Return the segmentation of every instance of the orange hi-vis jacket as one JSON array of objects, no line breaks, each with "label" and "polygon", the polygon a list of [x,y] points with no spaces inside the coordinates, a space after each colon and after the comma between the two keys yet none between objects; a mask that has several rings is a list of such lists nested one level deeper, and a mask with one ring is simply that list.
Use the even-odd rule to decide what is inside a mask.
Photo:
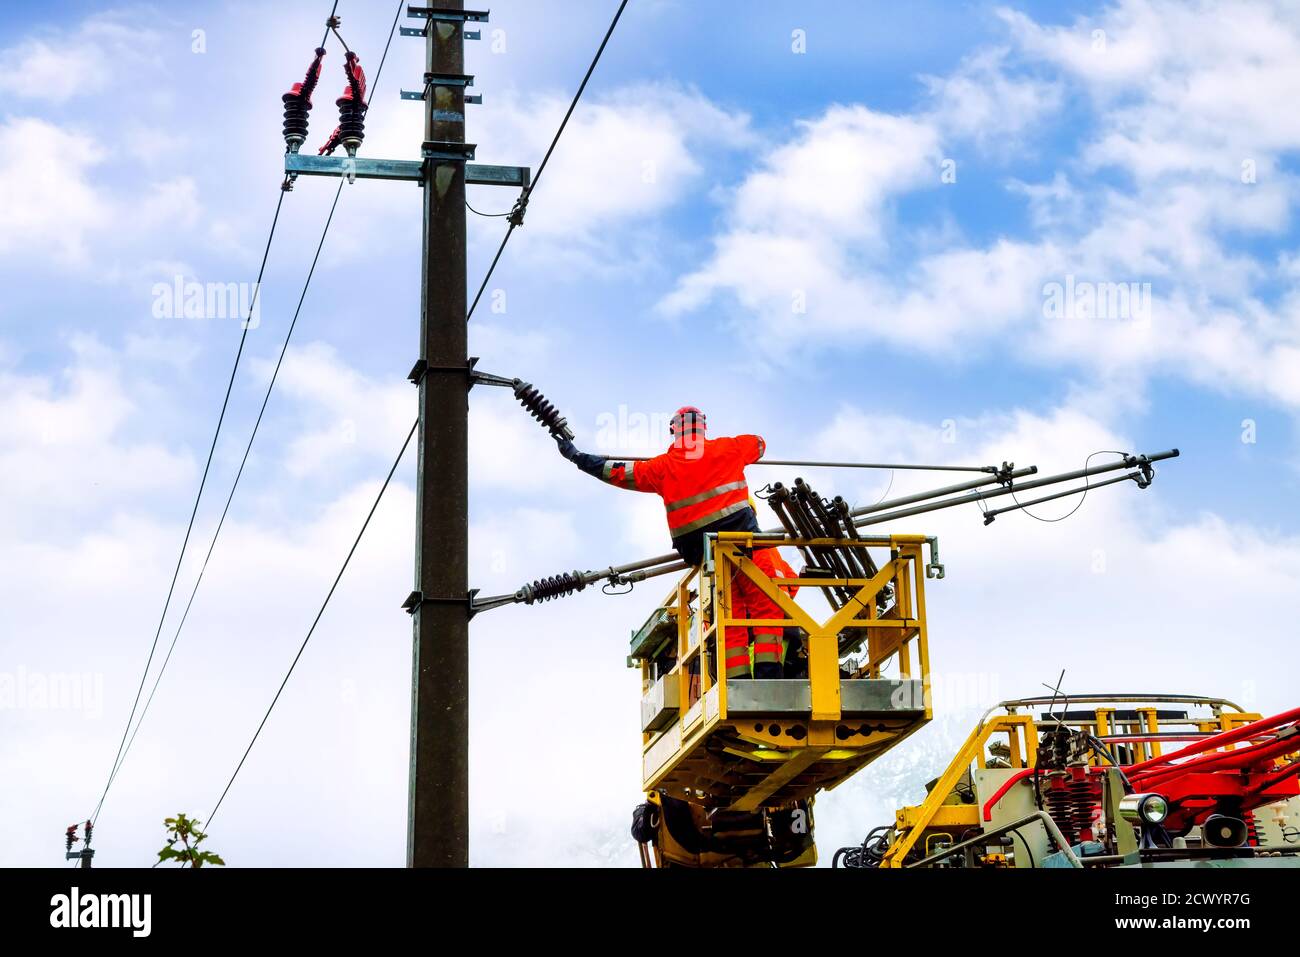
[{"label": "orange hi-vis jacket", "polygon": [[764,455],[765,443],[758,435],[741,435],[736,437],[700,438],[683,447],[674,445],[665,452],[646,461],[630,462],[611,460],[604,462],[599,477],[604,481],[625,489],[659,494],[665,505],[668,527],[674,540],[705,528],[749,507],[749,492],[744,472],[746,466],[757,462]]}]

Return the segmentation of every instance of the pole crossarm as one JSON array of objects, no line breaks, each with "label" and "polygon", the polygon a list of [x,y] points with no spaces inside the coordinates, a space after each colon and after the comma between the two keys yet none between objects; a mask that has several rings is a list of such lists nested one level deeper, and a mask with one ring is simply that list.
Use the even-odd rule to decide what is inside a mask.
[{"label": "pole crossarm", "polygon": [[[429,165],[427,160],[405,160],[339,156],[317,156],[299,153],[286,153],[285,158],[285,170],[286,174],[404,181],[424,183]],[[527,167],[466,163],[466,184],[471,185],[494,185],[526,189],[531,181],[531,169]]]}]

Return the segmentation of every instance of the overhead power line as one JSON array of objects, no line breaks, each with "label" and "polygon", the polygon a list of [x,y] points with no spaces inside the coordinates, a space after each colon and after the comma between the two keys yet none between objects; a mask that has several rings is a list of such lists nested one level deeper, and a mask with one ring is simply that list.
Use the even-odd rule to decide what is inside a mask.
[{"label": "overhead power line", "polygon": [[[220,808],[257,740],[323,615],[384,494],[418,427],[418,420],[412,426],[352,545],[328,593],[268,708],[216,803],[206,819],[209,825]],[[524,192],[516,208],[525,207],[594,71],[627,4],[627,0],[622,0],[556,132],[530,185]],[[466,316],[467,321],[472,314],[511,233],[518,223],[513,218],[510,227]]]},{"label": "overhead power line", "polygon": [[129,716],[103,792],[91,820],[96,822],[121,758],[135,716],[171,601],[218,442],[236,375],[241,360],[250,326],[251,313],[256,303],[284,197],[284,192],[280,191],[249,307],[249,316],[245,317],[236,356],[230,374],[200,482],[157,627]]},{"label": "overhead power line", "polygon": [[413,424],[376,497],[324,600],[288,669],[276,693],[217,802],[205,821],[210,825],[250,753],[321,619],[377,508],[416,431],[418,421]]},{"label": "overhead power line", "polygon": [[474,298],[467,313],[467,321],[472,315],[485,290],[505,248],[513,232],[521,223],[532,193],[535,189],[555,148],[559,141],[627,5],[628,0],[622,0],[551,142],[540,164],[529,185],[524,190],[511,214],[509,225]]},{"label": "overhead power line", "polygon": [[[106,785],[91,820],[96,821],[107,795],[122,766],[148,711],[188,617],[243,474],[300,314],[338,204],[344,182],[341,178],[328,214],[293,316],[286,333],[277,361],[232,485],[180,621],[134,729],[131,725],[156,647],[194,521],[192,514],[159,626],[123,738],[125,748],[121,742]],[[399,1],[381,58],[370,88],[368,103],[373,103],[403,4]],[[275,227],[273,222],[254,293],[254,298],[259,289]],[[238,355],[222,409],[223,418],[239,362]],[[208,459],[209,468],[221,426],[220,419]],[[277,221],[284,194],[282,190],[275,210]],[[239,345],[241,355],[247,331],[247,322]],[[196,513],[203,489],[202,483],[194,507]],[[332,22],[339,3],[335,0],[330,17]],[[327,26],[321,45],[327,40],[331,28]],[[208,474],[205,466],[204,482]]]}]

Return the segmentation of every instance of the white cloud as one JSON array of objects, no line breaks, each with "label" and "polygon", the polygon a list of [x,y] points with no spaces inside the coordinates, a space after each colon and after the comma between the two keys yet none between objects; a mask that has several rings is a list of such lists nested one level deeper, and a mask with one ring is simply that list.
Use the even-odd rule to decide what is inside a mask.
[{"label": "white cloud", "polygon": [[[289,348],[277,378],[276,388],[299,403],[300,413],[307,418],[286,451],[286,464],[291,474],[299,477],[337,468],[341,462],[361,455],[391,457],[416,416],[410,383],[373,380],[361,374],[341,359],[333,348],[317,341]],[[264,382],[269,380],[275,361],[268,359],[254,364]]]},{"label": "white cloud", "polygon": [[1034,77],[1011,74],[1006,63],[1008,53],[1007,49],[987,49],[974,54],[948,76],[924,76],[922,80],[934,101],[931,119],[935,125],[953,137],[974,139],[981,147],[995,147],[1005,150],[1059,109],[1063,93],[1061,83],[1044,81]]},{"label": "white cloud", "polygon": [[63,129],[40,118],[7,118],[0,126],[0,252],[11,253],[50,249],[66,261],[85,261],[87,234],[104,230],[113,223],[112,208],[89,178],[92,169],[104,159],[105,151],[88,135]]},{"label": "white cloud", "polygon": [[158,42],[158,34],[152,30],[136,27],[117,14],[109,13],[88,17],[69,35],[61,35],[57,40],[40,36],[30,37],[0,52],[0,57],[7,65],[0,88],[22,99],[61,103],[76,97],[98,94],[110,88],[117,75],[133,72],[150,57]]},{"label": "white cloud", "polygon": [[[1300,31],[1263,3],[1232,8],[1132,2],[1110,8],[1097,19],[1107,38],[1105,52],[1092,50],[1091,20],[1068,28],[1040,27],[1023,15],[1003,12],[1017,46],[973,53],[950,76],[925,78],[931,101],[913,115],[883,116],[860,106],[834,106],[769,153],[737,189],[707,259],[661,300],[661,311],[676,317],[724,297],[734,300],[772,357],[795,362],[829,342],[881,342],[958,359],[984,356],[989,342],[1010,343],[1003,353],[1028,363],[1077,369],[1097,378],[1171,373],[1217,390],[1258,396],[1295,408],[1296,390],[1287,378],[1300,337],[1296,310],[1269,307],[1270,287],[1281,287],[1283,303],[1295,302],[1295,276],[1284,266],[1255,257],[1237,241],[1244,236],[1276,241],[1290,230],[1297,183],[1278,166],[1281,151],[1300,148],[1300,125],[1271,123],[1270,98],[1241,104],[1242,90],[1290,89],[1299,76]],[[1028,145],[1071,84],[1085,84],[1098,108],[1083,122],[1073,121],[1081,159],[1043,184],[1011,180],[1007,189],[1029,201],[1032,229],[1024,236],[1000,235],[976,245],[953,230],[893,221],[889,202],[939,184],[935,163],[965,137],[998,145],[1023,137]],[[1149,284],[1150,314],[1063,321],[1045,308],[1049,283]],[[1256,51],[1242,23],[1277,27],[1272,39]],[[1100,169],[1117,165],[1133,176],[1128,184],[1100,177]],[[1026,75],[1018,64],[1027,58],[1049,76]],[[1257,180],[1242,182],[1242,161],[1252,160]]]},{"label": "white cloud", "polygon": [[0,370],[0,526],[11,531],[25,529],[62,530],[69,522],[93,520],[101,509],[114,507],[126,497],[158,491],[194,477],[194,465],[190,457],[154,443],[124,437],[128,422],[142,411],[124,383],[124,373],[110,352],[88,338],[73,341],[74,361],[57,376],[23,374]]},{"label": "white cloud", "polygon": [[[527,217],[526,231],[547,237],[561,236],[594,243],[614,223],[648,217],[675,205],[705,176],[703,158],[708,150],[744,148],[755,142],[745,115],[723,109],[695,90],[662,84],[641,84],[619,88],[603,96],[592,96],[573,114],[537,187]],[[569,95],[554,93],[526,96],[513,92],[500,97],[493,110],[478,117],[475,134],[482,142],[479,160],[537,166],[569,104]],[[501,206],[500,189],[488,194]]]}]

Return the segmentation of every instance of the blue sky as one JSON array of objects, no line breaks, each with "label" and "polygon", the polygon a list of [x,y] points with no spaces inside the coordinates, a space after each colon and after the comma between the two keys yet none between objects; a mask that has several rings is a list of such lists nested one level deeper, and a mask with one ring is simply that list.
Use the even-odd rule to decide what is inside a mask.
[{"label": "blue sky", "polygon": [[[1094,449],[1184,450],[1149,490],[1107,489],[1059,525],[1012,515],[985,529],[972,509],[897,529],[941,535],[951,578],[931,590],[935,671],[980,678],[995,697],[1032,693],[1064,667],[1074,688],[1221,693],[1266,713],[1289,706],[1300,545],[1295,508],[1300,371],[1295,206],[1300,125],[1276,104],[1293,100],[1300,24],[1284,3],[959,4],[632,2],[471,325],[482,369],[536,382],[594,450],[602,417],[702,406],[716,432],[760,432],[779,456],[1036,463],[1045,469],[1076,468]],[[328,8],[323,2],[160,5],[6,4],[0,12],[7,90],[0,121],[0,540],[4,541],[0,675],[86,673],[103,685],[96,707],[0,709],[0,766],[25,786],[0,795],[2,863],[53,862],[60,831],[94,805],[147,653],[240,331],[232,319],[165,319],[152,314],[158,282],[252,282],[281,180],[280,94],[304,72]],[[346,187],[253,457],[173,663],[100,823],[105,863],[148,863],[167,813],[206,814],[267,703],[414,415],[420,204],[409,184],[362,182]],[[401,863],[409,659],[412,475],[408,462],[218,822],[219,849],[238,863]],[[501,610],[476,620],[473,642],[474,862],[632,863],[625,818],[636,799],[635,675],[623,668],[623,641],[659,597],[649,585],[618,601],[588,594],[542,608]],[[473,393],[472,583],[493,594],[565,568],[601,566],[667,550],[658,502],[599,487],[571,469],[503,391]],[[485,101],[468,118],[480,161],[536,166],[615,4],[501,1],[466,59]],[[336,184],[305,177],[287,197],[195,540],[206,547],[311,259]],[[888,816],[899,766],[926,780],[982,701],[935,701],[941,720],[913,740],[915,750],[820,805],[825,848]],[[374,95],[364,156],[414,157],[420,138],[419,106],[397,98],[422,72],[420,44],[397,37]],[[1058,319],[1044,313],[1044,288],[1066,280],[1151,284],[1150,316]],[[342,0],[343,33],[373,78],[396,5]],[[308,149],[331,130],[342,57],[331,40]],[[469,217],[472,287],[500,242],[501,220]],[[860,501],[879,496],[889,476],[816,475],[819,487]],[[508,210],[508,190],[474,188],[476,209]],[[537,723],[549,728],[546,754],[525,743]],[[891,493],[925,486],[924,477],[897,475]],[[178,586],[186,595],[198,565],[187,561]]]}]

